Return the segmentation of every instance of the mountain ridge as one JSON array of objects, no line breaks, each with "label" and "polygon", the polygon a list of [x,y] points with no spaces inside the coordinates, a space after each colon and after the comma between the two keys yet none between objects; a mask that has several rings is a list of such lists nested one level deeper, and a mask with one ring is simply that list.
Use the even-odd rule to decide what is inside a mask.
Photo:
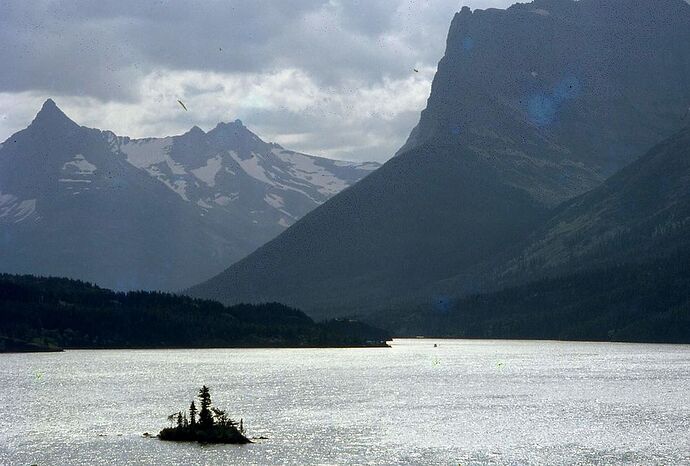
[{"label": "mountain ridge", "polygon": [[[49,98],[26,129],[17,132],[0,145],[0,266],[4,272],[39,273],[85,279],[117,289],[148,289],[177,290],[218,272],[274,236],[336,192],[354,183],[379,166],[374,163],[336,161],[293,152],[263,141],[240,122],[223,123],[207,133],[196,127],[179,136],[136,139],[78,125],[60,110],[53,100]],[[101,250],[111,244],[122,250],[119,254],[108,252],[101,258]]]}]

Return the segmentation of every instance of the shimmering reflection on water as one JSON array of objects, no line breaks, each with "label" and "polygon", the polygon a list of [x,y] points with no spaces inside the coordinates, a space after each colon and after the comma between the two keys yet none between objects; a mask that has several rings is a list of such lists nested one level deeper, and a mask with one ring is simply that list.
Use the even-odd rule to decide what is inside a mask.
[{"label": "shimmering reflection on water", "polygon": [[[585,464],[690,464],[690,346],[544,342],[397,340],[391,349],[69,351],[61,354],[0,355],[0,464],[68,465],[73,464],[413,464]],[[144,431],[155,433],[166,424],[167,415],[187,405],[200,384],[210,384],[215,402],[245,420],[251,434],[270,438],[249,446],[205,446],[167,443],[141,437]]]}]

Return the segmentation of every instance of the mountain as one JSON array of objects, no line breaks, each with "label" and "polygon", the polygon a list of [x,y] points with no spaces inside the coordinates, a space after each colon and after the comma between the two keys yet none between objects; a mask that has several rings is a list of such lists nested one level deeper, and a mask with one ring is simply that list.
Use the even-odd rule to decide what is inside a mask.
[{"label": "mountain", "polygon": [[372,322],[384,322],[396,335],[417,334],[479,338],[571,339],[690,343],[690,185],[690,126],[659,144],[645,155],[610,178],[601,186],[563,204],[530,236],[515,246],[516,253],[505,262],[497,258],[475,272],[489,271],[483,279],[498,291],[466,296],[462,286],[466,281],[463,276],[445,280],[428,292],[449,297],[434,307],[416,303],[373,317]]},{"label": "mountain", "polygon": [[317,316],[362,313],[394,307],[409,300],[434,300],[431,285],[452,277],[465,276],[464,289],[481,289],[472,271],[492,258],[505,255],[547,219],[556,205],[599,186],[605,179],[681,128],[690,99],[690,6],[681,0],[538,0],[501,10],[462,10],[452,19],[445,56],[441,59],[428,102],[418,124],[398,154],[369,177],[320,206],[276,238],[218,276],[189,290],[192,295],[217,299],[226,303],[278,301],[297,306]]},{"label": "mountain", "polygon": [[78,278],[122,290],[131,289],[177,290],[212,276],[272,238],[329,197],[367,175],[378,164],[335,161],[289,151],[278,145],[264,142],[239,122],[220,124],[206,134],[196,126],[183,135],[165,138],[132,139],[109,132],[79,126],[67,117],[52,100],[47,100],[28,128],[13,135],[0,146],[0,271],[14,273],[30,273]]},{"label": "mountain", "polygon": [[627,262],[638,263],[674,254],[682,250],[690,250],[690,128],[686,128],[653,148],[644,156],[610,178],[601,186],[564,204],[524,242],[519,254],[502,267],[502,277],[537,277],[550,276],[558,273],[580,271],[599,266],[608,266]]}]

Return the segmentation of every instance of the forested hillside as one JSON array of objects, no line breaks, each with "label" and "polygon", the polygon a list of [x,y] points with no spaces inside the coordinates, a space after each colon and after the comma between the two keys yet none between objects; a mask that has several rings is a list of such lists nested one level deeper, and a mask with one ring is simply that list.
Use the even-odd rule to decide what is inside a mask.
[{"label": "forested hillside", "polygon": [[375,322],[386,323],[397,336],[422,334],[430,336],[468,338],[592,340],[604,341],[690,343],[690,252],[675,251],[671,256],[651,262],[611,266],[581,273],[542,280],[498,292],[469,296],[452,302],[442,298],[423,309],[377,316]]},{"label": "forested hillside", "polygon": [[33,350],[27,343],[44,347],[85,348],[253,347],[352,346],[377,345],[390,337],[386,332],[361,323],[347,320],[317,323],[300,311],[275,303],[259,305],[241,305],[226,307],[216,302],[153,292],[138,292],[118,293],[79,281],[57,278],[41,278],[30,276],[0,275],[0,349]]}]

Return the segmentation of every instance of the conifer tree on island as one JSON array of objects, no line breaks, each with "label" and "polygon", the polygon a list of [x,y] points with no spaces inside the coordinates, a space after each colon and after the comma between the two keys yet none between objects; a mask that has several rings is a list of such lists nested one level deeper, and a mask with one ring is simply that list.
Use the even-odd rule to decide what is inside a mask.
[{"label": "conifer tree on island", "polygon": [[189,411],[190,419],[190,425],[195,427],[196,423],[196,414],[197,410],[195,406],[194,401],[192,401],[190,405]]},{"label": "conifer tree on island", "polygon": [[[230,443],[243,444],[252,442],[244,434],[244,422],[239,424],[228,416],[225,411],[212,406],[212,402],[209,387],[204,385],[199,391],[198,396],[200,407],[197,420],[197,409],[193,400],[189,408],[189,418],[180,411],[168,417],[171,427],[163,429],[158,435],[158,439],[173,441],[197,441],[201,443]],[[173,422],[176,422],[176,426],[172,426]]]},{"label": "conifer tree on island", "polygon": [[200,401],[201,409],[199,412],[199,423],[202,428],[208,428],[212,427],[214,422],[212,414],[210,410],[211,404],[211,399],[209,389],[205,384],[200,390],[198,397]]}]

